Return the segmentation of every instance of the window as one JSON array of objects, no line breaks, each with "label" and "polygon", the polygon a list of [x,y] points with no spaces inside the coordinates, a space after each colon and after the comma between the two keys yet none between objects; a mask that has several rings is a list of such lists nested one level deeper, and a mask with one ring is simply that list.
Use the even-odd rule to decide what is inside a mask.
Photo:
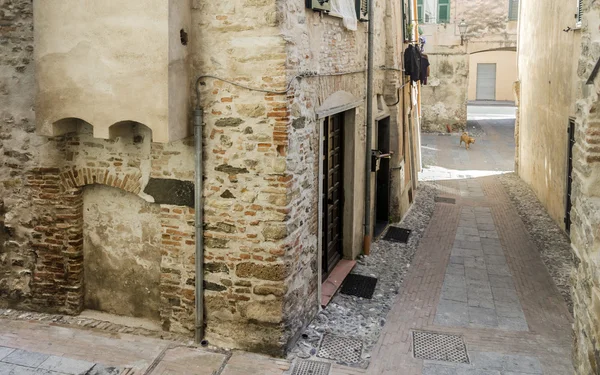
[{"label": "window", "polygon": [[583,8],[582,10],[583,4],[583,0],[577,0],[577,5],[576,22],[576,26],[577,28],[581,27],[582,22],[582,18]]},{"label": "window", "polygon": [[511,22],[518,19],[519,7],[519,0],[509,0],[509,9],[508,18]]},{"label": "window", "polygon": [[423,23],[423,0],[417,0],[418,21],[419,23]]},{"label": "window", "polygon": [[450,0],[439,0],[438,3],[438,23],[449,23],[450,19]]}]

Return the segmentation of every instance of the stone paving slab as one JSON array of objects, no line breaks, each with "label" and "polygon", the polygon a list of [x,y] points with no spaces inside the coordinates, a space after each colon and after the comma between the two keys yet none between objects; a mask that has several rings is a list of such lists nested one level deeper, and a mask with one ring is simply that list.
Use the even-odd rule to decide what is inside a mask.
[{"label": "stone paving slab", "polygon": [[222,353],[186,345],[176,342],[126,334],[118,334],[52,325],[46,323],[0,319],[0,375],[6,375],[179,375],[248,375],[283,375],[291,368],[288,361],[259,355],[235,351]]}]

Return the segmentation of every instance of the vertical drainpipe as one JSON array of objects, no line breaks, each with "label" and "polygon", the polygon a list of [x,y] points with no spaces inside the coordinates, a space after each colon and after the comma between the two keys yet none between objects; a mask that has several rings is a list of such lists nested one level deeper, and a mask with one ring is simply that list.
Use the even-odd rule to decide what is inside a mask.
[{"label": "vertical drainpipe", "polygon": [[[418,106],[417,110],[418,116],[418,120],[414,123],[417,125],[416,130],[417,141],[416,148],[416,162],[417,170],[415,182],[415,190],[418,183],[418,172],[420,172],[422,168],[421,147],[421,133],[422,107],[421,103],[422,97],[422,85],[420,80],[417,84]],[[414,0],[414,11],[415,27],[414,27],[416,38],[417,44],[420,49],[420,40],[418,12],[418,3]]]},{"label": "vertical drainpipe", "polygon": [[195,85],[197,97],[197,102],[193,118],[194,126],[195,148],[195,272],[195,308],[196,312],[195,327],[195,341],[197,344],[202,343],[204,336],[204,311],[203,288],[204,277],[203,226],[203,161],[202,129],[203,113],[200,102],[200,91],[198,86],[200,78],[198,78]]},{"label": "vertical drainpipe", "polygon": [[369,1],[368,18],[368,50],[367,73],[367,93],[366,136],[365,184],[365,208],[364,229],[365,233],[364,242],[364,254],[369,256],[371,243],[371,163],[372,141],[373,109],[373,91],[374,69],[374,16],[375,0]]}]

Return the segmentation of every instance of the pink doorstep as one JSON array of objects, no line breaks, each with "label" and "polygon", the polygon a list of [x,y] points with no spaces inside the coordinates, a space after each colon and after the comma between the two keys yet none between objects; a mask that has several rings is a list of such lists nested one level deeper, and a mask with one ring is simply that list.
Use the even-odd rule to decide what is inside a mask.
[{"label": "pink doorstep", "polygon": [[342,284],[347,275],[349,274],[356,264],[356,261],[350,260],[340,260],[334,268],[326,280],[322,283],[321,303],[322,307],[326,307]]}]

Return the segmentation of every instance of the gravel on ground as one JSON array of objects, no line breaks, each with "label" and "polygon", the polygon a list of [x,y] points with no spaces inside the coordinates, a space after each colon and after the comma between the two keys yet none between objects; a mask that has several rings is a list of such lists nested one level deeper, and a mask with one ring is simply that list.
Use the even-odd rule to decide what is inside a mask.
[{"label": "gravel on ground", "polygon": [[549,215],[534,193],[525,182],[514,173],[508,173],[498,177],[517,210],[538,250],[544,263],[566,303],[571,313],[573,313],[570,278],[573,264],[569,237],[564,232]]}]

